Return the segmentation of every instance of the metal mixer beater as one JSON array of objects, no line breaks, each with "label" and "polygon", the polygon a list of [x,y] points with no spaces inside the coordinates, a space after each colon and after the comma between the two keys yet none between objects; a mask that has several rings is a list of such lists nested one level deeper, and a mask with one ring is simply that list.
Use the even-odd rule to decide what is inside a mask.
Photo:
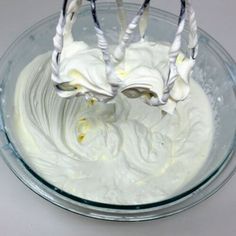
[{"label": "metal mixer beater", "polygon": [[[98,47],[102,52],[104,63],[107,83],[112,87],[112,95],[104,95],[100,101],[103,102],[108,102],[111,100],[120,92],[128,97],[133,98],[142,97],[148,105],[156,106],[165,105],[170,97],[170,93],[174,85],[176,80],[180,75],[177,68],[177,59],[181,52],[182,34],[186,24],[186,20],[188,20],[189,30],[189,49],[188,62],[192,73],[192,71],[198,52],[198,46],[197,25],[195,17],[195,13],[189,0],[180,0],[181,5],[176,34],[172,44],[170,46],[168,67],[169,65],[169,71],[167,76],[162,78],[163,82],[163,94],[161,97],[157,95],[153,89],[153,84],[146,82],[138,86],[123,87],[122,80],[117,74],[114,68],[118,64],[125,58],[126,49],[128,48],[131,43],[131,39],[136,28],[139,27],[140,36],[140,40],[144,42],[148,23],[148,19],[151,0],[145,0],[134,17],[128,25],[127,22],[123,0],[116,0],[117,7],[120,25],[120,38],[119,43],[113,52],[110,52],[108,42],[99,22],[96,7],[96,0],[89,0],[90,8],[96,34]],[[63,80],[60,76],[59,70],[60,68],[60,57],[63,50],[65,31],[70,32],[77,18],[79,10],[83,3],[83,0],[72,0],[69,5],[69,0],[64,0],[62,9],[54,38],[54,49],[52,57],[52,79],[55,85],[56,90],[60,96],[64,97],[83,96],[87,99],[92,99],[99,100],[95,93],[89,91],[85,93],[81,93],[67,81]]]}]

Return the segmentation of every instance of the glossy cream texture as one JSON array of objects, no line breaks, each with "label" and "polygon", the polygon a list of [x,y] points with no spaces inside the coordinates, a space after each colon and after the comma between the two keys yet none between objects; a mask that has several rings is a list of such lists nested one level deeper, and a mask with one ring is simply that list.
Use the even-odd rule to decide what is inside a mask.
[{"label": "glossy cream texture", "polygon": [[[71,99],[63,99],[56,94],[50,78],[51,70],[50,53],[39,56],[26,66],[18,78],[15,94],[15,111],[14,118],[17,137],[20,144],[20,150],[26,162],[32,167],[34,171],[51,184],[73,195],[99,202],[117,204],[140,204],[154,202],[170,198],[179,192],[200,170],[207,158],[211,147],[213,132],[213,126],[211,108],[207,97],[199,85],[191,79],[190,84],[190,93],[186,100],[178,103],[175,111],[172,115],[164,112],[158,107],[148,106],[139,99],[130,99],[122,94],[118,95],[112,103],[105,104],[93,101],[86,101],[82,96]],[[91,66],[91,73],[95,73],[99,76],[99,70]],[[167,55],[159,55],[158,60],[166,61]],[[135,60],[142,60],[142,57],[135,57]],[[159,44],[160,49],[166,46]]]},{"label": "glossy cream texture", "polygon": [[[169,54],[170,46],[153,42],[143,41],[136,43],[132,43],[126,51],[124,59],[119,63],[114,63],[115,74],[118,78],[120,86],[119,91],[130,98],[136,98],[140,97],[144,102],[155,106],[156,96],[159,100],[163,98],[169,72]],[[85,95],[88,100],[91,99],[98,101],[104,101],[109,100],[113,97],[112,88],[106,77],[104,61],[101,51],[97,48],[91,48],[83,42],[71,41],[66,40],[61,56],[60,63],[59,77],[63,84],[71,87],[65,91],[63,89],[58,91],[59,96],[64,97],[71,97],[80,94]],[[174,112],[177,102],[185,99],[189,93],[189,81],[194,64],[194,60],[187,58],[181,52],[177,59],[177,66],[178,76],[170,91],[170,96],[166,104],[160,107],[164,111],[170,113]]]}]

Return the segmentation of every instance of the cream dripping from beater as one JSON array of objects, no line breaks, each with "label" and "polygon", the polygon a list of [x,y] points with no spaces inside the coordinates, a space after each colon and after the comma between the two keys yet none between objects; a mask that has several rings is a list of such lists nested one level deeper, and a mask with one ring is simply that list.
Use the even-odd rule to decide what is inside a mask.
[{"label": "cream dripping from beater", "polygon": [[[150,60],[156,59],[158,55],[153,55],[160,52],[155,48],[155,44],[146,42],[144,37],[147,26],[150,0],[145,0],[137,14],[125,30],[125,14],[122,0],[117,1],[121,28],[121,39],[113,54],[110,53],[107,41],[98,21],[96,10],[96,1],[90,1],[92,14],[98,39],[98,49],[91,49],[86,46],[74,41],[71,31],[78,12],[82,4],[82,0],[75,0],[70,3],[68,10],[64,9],[61,14],[57,28],[57,33],[54,39],[54,45],[55,49],[52,58],[52,79],[56,84],[58,94],[62,97],[85,96],[86,99],[91,99],[97,101],[108,102],[120,92],[130,98],[136,98],[141,97],[144,102],[153,106],[160,106],[164,111],[173,113],[177,102],[185,99],[189,93],[189,81],[198,51],[197,26],[195,18],[195,13],[191,5],[189,0],[181,1],[181,12],[179,18],[178,26],[174,41],[168,48],[168,57],[161,66],[155,62],[149,63]],[[180,51],[181,45],[181,37],[185,24],[185,17],[188,16],[190,30],[189,35],[190,58],[185,57]],[[139,43],[130,43],[130,38],[139,24],[141,40]],[[142,49],[142,43],[144,47],[148,44],[149,52]],[[143,56],[143,61],[136,60],[135,56]],[[136,53],[129,54],[130,50],[140,50]],[[89,64],[85,64],[84,61],[89,61]],[[94,71],[94,68],[98,69],[98,72]],[[98,78],[97,74],[102,76]]]}]

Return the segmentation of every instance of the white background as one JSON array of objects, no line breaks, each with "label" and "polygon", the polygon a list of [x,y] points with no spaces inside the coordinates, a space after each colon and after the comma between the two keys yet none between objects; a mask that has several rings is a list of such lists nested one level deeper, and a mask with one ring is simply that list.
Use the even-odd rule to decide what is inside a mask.
[{"label": "white background", "polygon": [[[0,158],[0,236],[39,236],[64,235],[68,236],[79,235],[83,236],[92,235],[101,235],[105,236],[110,235],[114,236],[118,235],[153,236],[173,236],[193,236],[197,235],[204,236],[218,235],[231,236],[236,235],[236,175],[230,181],[230,182],[211,198],[197,206],[189,210],[174,216],[168,218],[150,222],[136,223],[114,223],[95,220],[76,215],[59,208],[41,198],[30,190],[19,181]],[[0,54],[1,56],[13,40],[23,31],[39,20],[59,10],[63,0],[0,0]],[[236,61],[236,16],[235,12],[236,8],[236,0],[192,0],[197,13],[199,26],[203,28],[222,44],[233,57]],[[153,0],[152,5],[178,14],[179,5],[179,1],[167,0]],[[128,0],[131,2],[141,2],[137,1]]]}]

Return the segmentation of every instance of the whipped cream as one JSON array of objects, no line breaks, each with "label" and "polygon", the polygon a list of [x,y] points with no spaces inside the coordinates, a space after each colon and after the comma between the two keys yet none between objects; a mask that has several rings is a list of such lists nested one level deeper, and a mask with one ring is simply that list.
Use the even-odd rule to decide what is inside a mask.
[{"label": "whipped cream", "polygon": [[[141,97],[147,104],[155,106],[157,102],[163,99],[169,71],[169,54],[170,46],[146,41],[139,41],[141,42],[131,44],[126,51],[125,58],[119,63],[115,65],[115,71],[117,76],[120,80],[120,92],[130,98],[136,98]],[[93,99],[97,101],[106,101],[113,98],[113,93],[112,86],[108,83],[102,51],[97,48],[91,48],[83,42],[71,41],[65,44],[62,50],[59,77],[63,83],[57,93],[62,97],[71,97],[77,95],[83,95],[88,99]],[[194,60],[187,58],[180,52],[177,62],[178,77],[173,85],[170,92],[170,96],[167,102],[161,109],[169,113],[173,113],[177,102],[185,99],[189,93],[189,80],[191,76],[191,72],[194,65]]]},{"label": "whipped cream", "polygon": [[[213,134],[213,126],[211,108],[207,97],[200,86],[193,80],[187,81],[188,74],[184,62],[186,57],[179,58],[179,69],[183,76],[176,84],[168,107],[150,107],[139,99],[128,99],[124,94],[130,97],[136,97],[136,91],[127,91],[132,85],[132,80],[145,84],[146,79],[159,78],[155,80],[156,86],[151,89],[161,95],[163,86],[161,76],[167,72],[168,46],[160,43],[143,42],[131,45],[127,51],[125,61],[116,66],[116,71],[123,80],[126,89],[110,102],[106,104],[91,99],[87,101],[84,97],[77,97],[69,99],[63,99],[56,94],[51,79],[51,53],[40,55],[24,68],[18,79],[15,92],[15,128],[21,154],[34,171],[51,184],[73,195],[99,202],[115,204],[141,204],[159,201],[169,198],[180,192],[199,171],[206,161],[211,146]],[[70,83],[82,92],[89,89],[99,94],[109,95],[111,89],[102,81],[105,77],[101,54],[98,49],[92,49],[82,42],[76,42],[67,46],[62,55],[61,76],[73,78]],[[176,103],[175,98],[186,100]],[[170,111],[168,114],[162,110]]]}]

